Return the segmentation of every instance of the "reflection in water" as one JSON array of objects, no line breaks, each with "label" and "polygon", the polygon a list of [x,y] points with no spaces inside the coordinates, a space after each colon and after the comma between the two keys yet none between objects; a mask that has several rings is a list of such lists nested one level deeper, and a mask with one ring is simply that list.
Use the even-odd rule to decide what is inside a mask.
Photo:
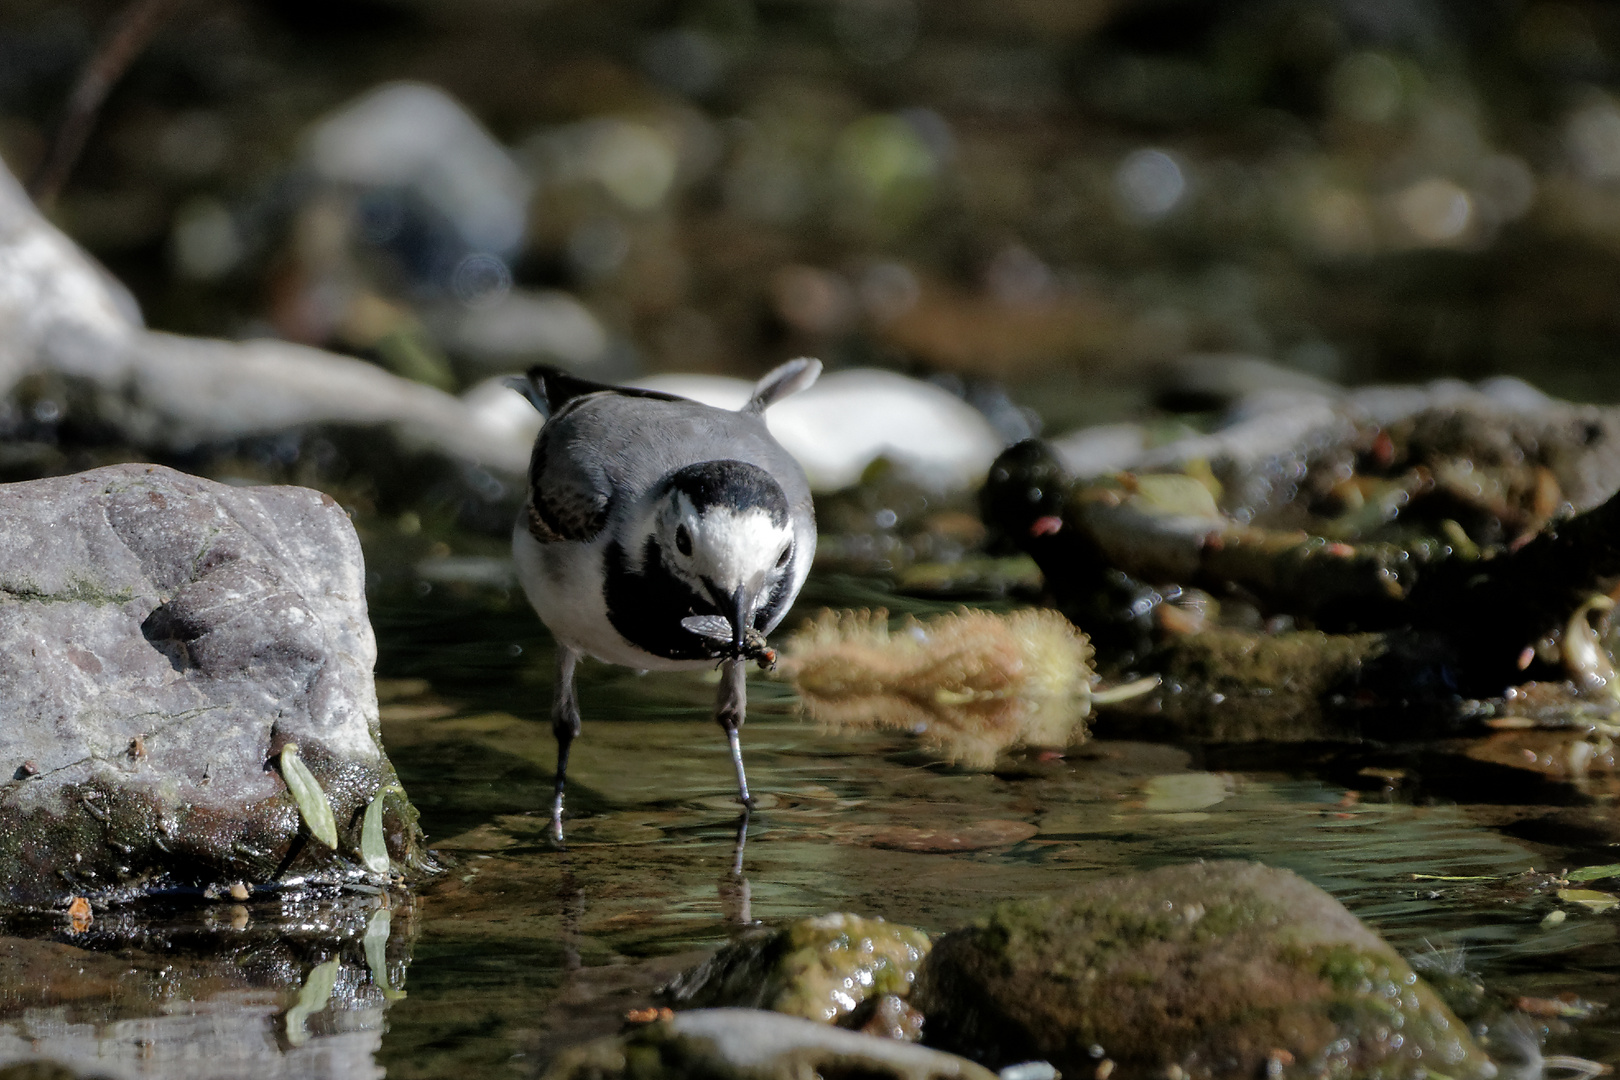
[{"label": "reflection in water", "polygon": [[14,921],[6,928],[26,936],[0,936],[0,1063],[37,1060],[57,1061],[84,1075],[175,1080],[229,1076],[335,1078],[380,1078],[385,1070],[376,1063],[390,1004],[400,998],[416,921],[414,907],[389,895],[348,893],[320,898],[279,897],[252,903],[185,907],[155,903],[100,915],[87,932],[51,931],[49,916]]},{"label": "reflection in water", "polygon": [[722,916],[726,922],[740,928],[745,928],[755,924],[752,916],[750,883],[744,873],[744,860],[751,812],[745,807],[738,820],[733,858],[729,872],[720,878],[716,885]]}]

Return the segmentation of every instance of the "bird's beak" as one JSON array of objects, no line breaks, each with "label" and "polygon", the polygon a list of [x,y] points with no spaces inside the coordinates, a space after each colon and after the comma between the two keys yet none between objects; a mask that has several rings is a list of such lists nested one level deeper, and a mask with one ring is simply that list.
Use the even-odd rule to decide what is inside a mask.
[{"label": "bird's beak", "polygon": [[731,595],[722,609],[732,628],[732,646],[738,656],[743,656],[747,632],[752,620],[754,604],[750,590],[740,585]]},{"label": "bird's beak", "polygon": [[705,585],[719,613],[729,625],[731,631],[730,650],[734,658],[744,657],[747,653],[749,634],[763,581],[757,580],[751,584],[740,585],[729,595],[722,593],[714,583],[705,581]]}]

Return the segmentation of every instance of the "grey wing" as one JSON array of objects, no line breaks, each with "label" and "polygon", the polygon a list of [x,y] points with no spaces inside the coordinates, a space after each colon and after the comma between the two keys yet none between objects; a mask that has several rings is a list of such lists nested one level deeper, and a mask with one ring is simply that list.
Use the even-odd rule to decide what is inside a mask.
[{"label": "grey wing", "polygon": [[568,435],[567,425],[550,422],[542,431],[532,452],[529,475],[528,529],[541,542],[568,541],[590,541],[602,530],[611,508],[613,487],[605,473]]}]

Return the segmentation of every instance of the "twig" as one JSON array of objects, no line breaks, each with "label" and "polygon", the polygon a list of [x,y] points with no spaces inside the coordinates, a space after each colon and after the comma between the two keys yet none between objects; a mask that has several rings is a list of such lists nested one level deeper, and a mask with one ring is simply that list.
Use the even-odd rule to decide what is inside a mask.
[{"label": "twig", "polygon": [[47,207],[53,203],[75,166],[110,90],[149,43],[163,23],[183,0],[131,0],[114,20],[108,32],[81,71],[50,150],[29,186],[30,194],[38,206]]}]

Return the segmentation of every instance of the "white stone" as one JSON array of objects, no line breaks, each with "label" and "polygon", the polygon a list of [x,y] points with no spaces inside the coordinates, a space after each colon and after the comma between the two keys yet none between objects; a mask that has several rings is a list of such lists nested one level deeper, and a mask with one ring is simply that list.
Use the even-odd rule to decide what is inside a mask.
[{"label": "white stone", "polygon": [[438,87],[416,82],[396,82],[377,87],[317,122],[308,135],[307,157],[314,170],[325,179],[367,187],[400,187],[412,190],[446,216],[471,247],[506,255],[518,248],[525,233],[529,181],[507,152],[460,103]]},{"label": "white stone", "polygon": [[[880,369],[851,369],[823,375],[817,384],[768,410],[765,417],[772,434],[803,465],[813,490],[824,493],[857,484],[864,470],[879,457],[887,458],[910,480],[937,491],[960,490],[979,486],[1004,443],[985,417],[970,405],[941,387]],[[737,408],[747,400],[751,384],[742,380],[702,375],[660,375],[637,381],[636,385],[689,397],[718,407]]]}]

